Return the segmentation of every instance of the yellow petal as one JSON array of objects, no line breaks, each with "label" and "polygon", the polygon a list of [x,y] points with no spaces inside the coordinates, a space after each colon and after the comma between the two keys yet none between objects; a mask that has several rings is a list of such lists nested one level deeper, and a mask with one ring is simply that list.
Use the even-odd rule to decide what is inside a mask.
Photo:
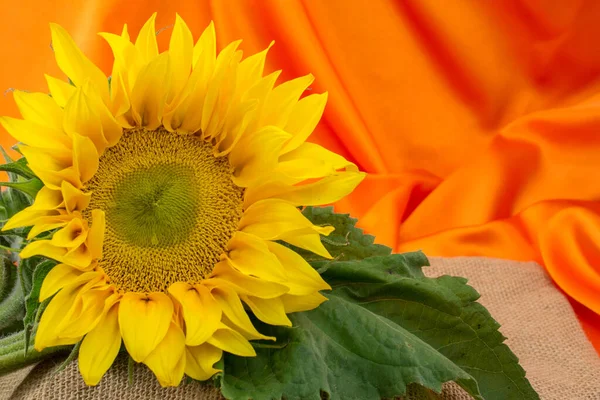
[{"label": "yellow petal", "polygon": [[71,148],[71,142],[68,136],[62,131],[30,121],[17,119],[4,116],[0,118],[0,123],[12,137],[18,141],[28,145],[41,148],[62,150]]},{"label": "yellow petal", "polygon": [[86,384],[92,386],[96,385],[112,364],[119,352],[121,341],[118,322],[118,303],[113,305],[99,323],[84,338],[79,350],[78,363],[80,372]]},{"label": "yellow petal", "polygon": [[268,98],[264,117],[261,122],[265,125],[273,125],[281,128],[285,127],[290,117],[292,111],[296,105],[301,95],[314,80],[314,76],[310,74],[305,76],[301,77],[285,82],[274,88]]},{"label": "yellow petal", "polygon": [[286,313],[290,313],[297,312],[306,311],[314,309],[319,306],[322,302],[329,300],[324,296],[316,291],[315,293],[308,295],[302,295],[298,296],[286,294],[280,298],[283,304]]},{"label": "yellow petal", "polygon": [[122,135],[122,128],[118,123],[109,109],[102,101],[98,93],[89,85],[84,85],[83,90],[87,104],[93,109],[98,118],[101,127],[102,135],[106,142],[108,147],[114,146],[120,139]]},{"label": "yellow petal", "polygon": [[89,272],[79,276],[70,284],[66,286],[52,299],[43,313],[36,334],[34,347],[38,352],[47,347],[77,343],[81,338],[58,338],[57,327],[68,313],[73,306],[79,292],[88,285],[94,284],[101,275],[96,272]]},{"label": "yellow petal", "polygon": [[216,62],[216,45],[214,27],[212,22],[205,30],[195,46],[193,52],[193,70],[183,89],[165,109],[165,113],[163,117],[163,123],[166,129],[170,131],[176,131],[184,133],[194,133],[201,129],[202,119],[203,117],[202,112],[188,112],[188,110],[202,110],[206,96],[208,83],[212,77]]},{"label": "yellow petal", "polygon": [[[263,198],[279,197],[281,195],[286,195],[286,200],[291,201],[292,196],[297,197],[296,191],[303,192],[302,197],[307,197],[306,200],[298,198],[293,202],[310,201],[315,202],[319,196],[310,196],[307,192],[312,192],[313,184],[318,186],[323,184],[313,180],[317,178],[335,176],[324,182],[328,184],[332,182],[338,182],[338,184],[326,189],[333,192],[323,197],[333,202],[335,198],[340,196],[344,191],[337,191],[337,185],[346,186],[354,180],[359,181],[364,175],[358,172],[358,168],[354,164],[349,162],[342,157],[319,146],[311,143],[305,143],[296,149],[280,157],[277,169],[273,175],[260,184],[247,189],[245,195],[245,207]],[[342,169],[347,173],[337,172]],[[295,193],[287,195],[290,191]],[[302,182],[312,180],[312,182]]]},{"label": "yellow petal", "polygon": [[185,338],[183,332],[175,323],[171,322],[167,332],[163,339],[156,347],[146,358],[144,362],[154,373],[162,387],[178,386],[182,379],[184,374],[186,354],[185,349]]},{"label": "yellow petal", "polygon": [[135,126],[135,122],[133,119],[131,111],[131,105],[129,97],[129,93],[125,85],[123,75],[121,71],[114,73],[111,82],[111,97],[112,105],[111,109],[118,122],[122,127],[131,128]]},{"label": "yellow petal", "polygon": [[104,149],[108,146],[108,142],[104,135],[102,128],[102,121],[87,96],[85,95],[83,87],[79,87],[74,95],[70,98],[65,107],[64,120],[64,130],[73,137],[78,134],[91,139],[100,156],[104,151]]},{"label": "yellow petal", "polygon": [[19,254],[21,258],[27,258],[31,257],[35,255],[41,255],[58,261],[62,260],[63,256],[67,253],[66,249],[52,245],[50,240],[40,240],[29,243]]},{"label": "yellow petal", "polygon": [[141,126],[151,130],[157,129],[161,124],[162,116],[166,98],[169,91],[170,84],[169,80],[170,74],[170,59],[168,53],[163,53],[155,58],[141,70],[133,88],[130,100],[133,113],[133,117],[138,126]]},{"label": "yellow petal", "polygon": [[291,135],[277,127],[271,126],[267,126],[249,135],[244,136],[231,151],[229,155],[229,161],[234,169],[234,176],[233,180],[236,185],[244,187],[249,186],[258,179],[272,173],[277,166],[280,151],[283,145],[290,139]]},{"label": "yellow petal", "polygon": [[[214,76],[210,83],[203,109],[212,99],[216,99],[209,118],[202,121],[202,133],[201,138],[205,140],[217,140],[224,132],[225,127],[228,122],[235,123],[244,116],[235,115],[241,99],[236,96],[235,89],[235,83],[239,60],[241,59],[241,51],[237,51],[234,56],[229,65],[224,71],[222,75]],[[216,97],[212,97],[213,92],[211,88],[218,86],[218,93]]]},{"label": "yellow petal", "polygon": [[229,265],[227,261],[222,261],[216,264],[211,275],[211,279],[204,281],[207,286],[216,287],[223,285],[229,286],[238,293],[248,294],[264,298],[272,298],[288,292],[289,288],[281,284],[267,281],[257,278],[245,275],[239,272]]},{"label": "yellow petal", "polygon": [[67,319],[63,320],[57,327],[58,338],[69,338],[80,337],[86,334],[96,327],[105,313],[105,302],[113,293],[115,289],[105,284],[102,288],[91,289],[81,293],[81,302],[82,306],[81,311]]},{"label": "yellow petal", "polygon": [[333,258],[329,253],[322,243],[319,234],[309,233],[311,234],[304,234],[292,235],[288,236],[283,240],[290,244],[295,246],[312,252],[322,257],[329,259]]},{"label": "yellow petal", "polygon": [[73,162],[73,150],[68,150],[42,149],[26,146],[18,146],[21,153],[27,158],[29,167],[48,188],[52,190],[61,190],[62,182],[66,180],[76,187],[81,187],[81,180],[78,171],[72,166]]},{"label": "yellow petal", "polygon": [[94,259],[86,245],[85,244],[71,249],[62,257],[57,260],[74,266],[81,269],[86,269],[90,267],[94,261]]},{"label": "yellow petal", "polygon": [[237,49],[241,41],[235,41],[226,46],[219,54],[216,61],[214,74],[208,82],[206,94],[202,109],[202,117],[200,127],[202,131],[202,138],[206,140],[214,138],[220,132],[220,128],[224,125],[226,113],[230,105],[235,88],[235,80],[238,65],[242,55]]},{"label": "yellow petal", "polygon": [[279,160],[278,171],[285,175],[289,179],[288,183],[296,183],[308,179],[324,177],[342,169],[351,172],[358,172],[356,165],[348,161],[341,156],[328,150],[323,147],[313,143],[303,143],[293,150],[280,156]]},{"label": "yellow petal", "polygon": [[102,257],[102,252],[104,241],[104,236],[106,224],[105,219],[105,212],[96,208],[95,210],[92,210],[92,225],[89,231],[86,244],[91,254],[92,258],[98,259]]},{"label": "yellow petal", "polygon": [[291,326],[292,324],[285,313],[285,311],[281,298],[263,299],[251,296],[241,295],[241,299],[249,306],[256,317],[262,321],[269,324],[274,325]]},{"label": "yellow petal", "polygon": [[154,59],[158,54],[158,47],[156,39],[156,29],[155,27],[156,11],[147,21],[141,29],[136,40],[135,45],[136,49],[138,49],[140,55],[143,61],[143,63],[147,63]]},{"label": "yellow petal", "polygon": [[[33,170],[38,169],[45,170],[49,172],[59,173],[73,166],[73,151],[70,149],[47,149],[21,145],[19,149],[27,159],[28,166]],[[60,183],[57,189],[51,189],[54,190],[61,190]],[[80,180],[78,176],[76,180]]]},{"label": "yellow petal", "polygon": [[292,109],[288,120],[285,126],[286,131],[293,135],[292,139],[283,147],[282,154],[284,154],[295,149],[305,142],[317,125],[324,111],[328,96],[327,92],[322,94],[316,94],[308,96],[302,99],[295,104]]},{"label": "yellow petal", "polygon": [[58,264],[51,269],[44,279],[40,290],[39,301],[42,302],[53,295],[62,288],[72,283],[84,273],[76,268],[65,264]]},{"label": "yellow petal", "polygon": [[143,61],[139,51],[127,38],[115,34],[102,32],[98,35],[106,40],[112,50],[115,61],[113,67],[111,82],[111,91],[113,87],[113,80],[116,74],[120,75],[124,84],[124,88],[128,91],[135,82],[135,79],[138,74],[140,69],[144,66],[145,62]]},{"label": "yellow petal", "polygon": [[286,285],[290,287],[289,295],[308,295],[320,290],[330,290],[331,288],[322,278],[318,272],[301,256],[294,251],[282,245],[275,242],[268,241],[267,245],[270,251],[279,259],[280,263],[284,266],[287,277]]},{"label": "yellow petal", "polygon": [[237,90],[244,93],[248,88],[252,86],[262,78],[266,57],[269,50],[274,44],[273,40],[266,49],[248,57],[241,62],[239,67],[238,74]]},{"label": "yellow petal", "polygon": [[151,293],[147,295],[138,293],[126,293],[121,300],[119,310],[119,320],[120,332],[128,352],[136,362],[143,362],[146,358],[157,346],[163,339],[169,329],[170,323],[173,313],[173,304],[169,297],[163,293]]},{"label": "yellow petal", "polygon": [[301,144],[283,155],[282,153],[281,160],[283,162],[301,159],[322,160],[330,164],[333,170],[338,170],[343,168],[349,171],[353,171],[357,172],[358,170],[355,165],[336,153],[332,152],[317,144],[307,142]]},{"label": "yellow petal", "polygon": [[73,83],[77,86],[82,86],[85,81],[89,79],[93,86],[100,94],[106,103],[108,103],[108,85],[107,78],[101,70],[84,55],[74,42],[65,29],[51,22],[52,44],[58,66]]},{"label": "yellow petal", "polygon": [[83,221],[79,218],[73,218],[65,227],[54,233],[51,240],[52,245],[59,247],[70,248],[77,247],[84,243],[87,237],[87,222],[84,227]]},{"label": "yellow petal", "polygon": [[181,133],[191,134],[200,129],[201,119],[201,113],[188,112],[191,106],[194,109],[201,109],[203,105],[206,93],[206,88],[208,81],[208,77],[204,77],[203,70],[199,69],[194,69],[182,92],[169,104],[165,106],[163,117],[163,124],[167,130],[173,132],[177,131]]},{"label": "yellow petal", "polygon": [[272,340],[276,340],[276,338],[263,335],[258,332],[252,323],[242,304],[242,303],[237,294],[234,290],[225,286],[212,288],[211,292],[219,304],[223,312],[228,319],[246,339],[253,340],[259,339]]},{"label": "yellow petal", "polygon": [[[58,338],[58,337],[51,325],[61,320],[65,309],[67,309],[72,306],[72,302],[76,295],[66,296],[66,292],[63,290],[53,299],[45,310],[40,321],[40,324],[36,333],[34,346],[37,351],[40,351],[48,347],[64,345],[69,345],[77,343],[82,338]],[[65,294],[61,296],[64,292]]]},{"label": "yellow petal", "polygon": [[44,210],[53,210],[57,208],[62,205],[63,201],[64,194],[59,191],[52,190],[46,187],[42,187],[36,196],[33,206],[35,209]]},{"label": "yellow petal", "polygon": [[223,352],[222,350],[207,343],[205,343],[199,346],[186,347],[186,355],[185,374],[196,380],[204,381],[210,378],[216,373],[223,370],[213,368],[214,364],[220,360]]},{"label": "yellow petal", "polygon": [[208,343],[218,348],[233,354],[246,357],[257,355],[251,344],[238,332],[222,324],[221,324],[219,328],[208,341]]},{"label": "yellow petal", "polygon": [[351,193],[362,181],[366,175],[364,172],[338,172],[318,180],[319,181],[295,185],[290,185],[280,181],[271,181],[259,186],[248,188],[245,195],[244,204],[247,207],[257,201],[268,198],[274,198],[286,201],[296,206],[314,206],[334,203]]},{"label": "yellow petal", "polygon": [[38,235],[43,232],[63,227],[69,223],[69,221],[73,219],[73,216],[67,215],[52,215],[34,219],[29,221],[29,225],[34,225],[28,234],[27,239],[30,240]]},{"label": "yellow petal", "polygon": [[[183,19],[176,13],[176,20],[171,37],[169,47],[169,53],[171,57],[171,64],[173,76],[172,81],[172,91],[173,95],[182,90],[190,74],[192,64],[193,46],[194,46],[192,34]],[[166,99],[169,103],[173,99]]]},{"label": "yellow petal", "polygon": [[211,75],[207,75],[203,69],[197,68],[193,71],[183,91],[177,99],[175,99],[163,116],[163,122],[166,128],[172,131],[176,130],[183,133],[194,133],[201,129],[202,119],[202,112],[188,112],[192,110],[202,110],[206,96],[208,83]]},{"label": "yellow petal", "polygon": [[79,173],[80,179],[84,183],[90,180],[96,174],[99,164],[99,154],[94,144],[90,138],[74,133],[73,136],[73,162],[75,170]]},{"label": "yellow petal", "polygon": [[80,269],[87,269],[92,263],[93,259],[87,247],[84,245],[69,249],[53,245],[51,240],[40,240],[29,243],[21,252],[19,257],[23,258],[28,258],[37,255],[41,255],[63,263],[69,264]]},{"label": "yellow petal", "polygon": [[[171,131],[177,131],[185,133],[194,133],[201,130],[204,118],[203,113],[196,110],[203,110],[208,91],[208,83],[216,80],[212,78],[216,63],[216,44],[214,34],[214,26],[211,24],[204,32],[194,48],[193,65],[193,70],[184,88],[181,92],[166,108],[163,122],[166,128]],[[217,81],[214,90],[218,90],[219,86]]]},{"label": "yellow petal", "polygon": [[253,118],[248,125],[247,132],[251,133],[263,127],[262,121],[263,117],[267,111],[268,105],[266,100],[270,95],[274,85],[279,76],[282,71],[276,71],[264,77],[251,87],[248,90],[243,96],[243,99],[261,99]]},{"label": "yellow petal", "polygon": [[71,96],[76,92],[76,87],[64,81],[48,75],[45,75],[49,91],[52,96],[52,98],[59,106],[64,108]]},{"label": "yellow petal", "polygon": [[46,187],[42,187],[36,196],[34,203],[30,206],[22,210],[9,219],[3,227],[3,231],[22,226],[33,225],[37,222],[33,222],[41,217],[54,216],[58,214],[57,208],[62,207],[63,201],[61,193]]},{"label": "yellow petal", "polygon": [[216,35],[213,21],[212,20],[200,37],[193,49],[193,64],[194,68],[200,68],[206,70],[209,75],[212,74],[216,60]]},{"label": "yellow petal", "polygon": [[256,202],[246,210],[240,221],[238,229],[244,232],[255,235],[266,240],[283,240],[294,245],[313,252],[327,258],[332,258],[320,241],[320,234],[327,235],[333,231],[334,227],[321,227],[313,225],[296,207],[289,203],[275,199],[267,199]]},{"label": "yellow petal", "polygon": [[264,241],[256,236],[241,232],[236,232],[228,244],[228,253],[227,257],[231,265],[244,274],[253,276],[273,282],[281,282],[287,280],[282,266],[276,256],[272,254]]},{"label": "yellow petal", "polygon": [[177,282],[169,287],[169,292],[182,306],[186,329],[185,342],[187,346],[196,346],[205,342],[214,332],[217,328],[221,319],[221,308],[208,289],[201,285],[193,285],[183,282]]},{"label": "yellow petal", "polygon": [[37,124],[50,127],[57,130],[61,130],[62,128],[63,111],[49,95],[42,93],[33,93],[21,91],[14,91],[14,97],[15,101],[23,118]]},{"label": "yellow petal", "polygon": [[130,37],[128,31],[127,24],[124,24],[121,35],[122,38],[128,41],[130,40]]},{"label": "yellow petal", "polygon": [[30,226],[36,223],[37,219],[44,218],[50,216],[55,216],[52,211],[34,209],[33,206],[30,206],[11,217],[2,228],[2,231],[5,231],[25,226]]},{"label": "yellow petal", "polygon": [[130,110],[130,91],[135,82],[140,70],[144,65],[142,58],[139,54],[139,52],[127,37],[117,35],[110,33],[99,33],[100,36],[105,39],[111,48],[115,59],[111,77],[111,98],[112,104],[111,109],[114,115],[119,118]]},{"label": "yellow petal", "polygon": [[216,144],[213,153],[215,157],[219,157],[227,155],[231,152],[243,135],[252,119],[259,104],[258,99],[251,99],[240,104],[236,109],[236,113],[229,115],[220,138]]},{"label": "yellow petal", "polygon": [[[75,187],[67,181],[63,181],[61,186],[62,198],[64,202],[64,206],[68,213],[72,213],[75,211],[81,211],[85,209],[88,205],[90,201],[92,193],[88,192],[83,192]],[[36,204],[38,201],[36,197]],[[42,188],[41,192],[45,188]],[[39,197],[39,191],[38,194]]]},{"label": "yellow petal", "polygon": [[[60,190],[63,181],[67,181],[77,187],[81,187],[81,182],[78,171],[73,167],[69,167],[59,171],[46,170],[40,169],[40,167],[29,164],[31,169],[44,184],[47,187],[53,190]],[[24,154],[26,153],[22,151],[24,147],[20,147],[20,149]]]}]

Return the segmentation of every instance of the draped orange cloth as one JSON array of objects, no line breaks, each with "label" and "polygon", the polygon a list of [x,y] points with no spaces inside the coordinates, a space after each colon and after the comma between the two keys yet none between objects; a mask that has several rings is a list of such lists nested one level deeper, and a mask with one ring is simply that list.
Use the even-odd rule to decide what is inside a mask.
[{"label": "draped orange cloth", "polygon": [[[353,195],[336,205],[338,209],[360,218],[360,226],[397,251],[421,249],[431,256],[477,255],[519,260],[535,260],[545,267],[558,286],[569,295],[593,344],[600,348],[600,119],[600,2],[594,0],[505,0],[501,1],[457,0],[450,2],[431,0],[392,1],[298,0],[239,1],[79,0],[42,1],[22,0],[15,4],[2,3],[0,87],[47,91],[42,73],[61,76],[53,61],[48,22],[57,22],[67,28],[88,56],[108,73],[111,52],[96,31],[118,32],[126,21],[134,35],[153,11],[158,11],[157,26],[168,28],[173,23],[175,11],[181,13],[197,38],[209,21],[214,19],[220,45],[242,37],[242,49],[252,54],[276,40],[267,63],[270,70],[283,69],[286,79],[312,72],[317,78],[312,91],[331,93],[325,116],[312,139],[352,160],[370,174]],[[0,114],[19,116],[11,96],[0,96]],[[13,145],[13,140],[3,132],[2,145]],[[159,34],[159,43],[167,44],[169,33]]]}]

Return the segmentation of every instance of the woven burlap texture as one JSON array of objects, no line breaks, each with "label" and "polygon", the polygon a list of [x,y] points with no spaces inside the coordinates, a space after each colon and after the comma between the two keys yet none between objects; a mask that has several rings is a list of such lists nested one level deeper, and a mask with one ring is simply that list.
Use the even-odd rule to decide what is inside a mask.
[{"label": "woven burlap texture", "polygon": [[[451,275],[468,277],[469,281],[482,295],[480,301],[502,325],[501,332],[508,337],[507,343],[519,358],[531,383],[544,400],[587,400],[600,399],[600,359],[583,332],[566,298],[557,290],[541,267],[536,264],[481,258],[431,258],[432,266],[424,270],[428,276]],[[96,388],[85,387],[79,375],[76,362],[54,376],[53,371],[61,360],[44,361],[34,368],[24,369],[0,378],[0,399],[27,400],[90,400],[95,399],[122,400],[137,399],[141,400],[220,399],[218,391],[210,386],[193,383],[176,388],[162,389],[148,370],[142,365],[135,365],[133,385],[128,384],[126,359],[120,357]],[[443,393],[443,399],[459,400],[471,398],[456,385],[447,384]]]}]

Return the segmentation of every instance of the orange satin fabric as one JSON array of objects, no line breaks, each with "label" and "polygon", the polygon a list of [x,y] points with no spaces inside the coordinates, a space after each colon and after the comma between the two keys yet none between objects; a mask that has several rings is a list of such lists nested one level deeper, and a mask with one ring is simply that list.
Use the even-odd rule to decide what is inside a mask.
[{"label": "orange satin fabric", "polygon": [[[1,87],[46,91],[43,73],[61,76],[54,64],[47,22],[58,22],[68,29],[89,57],[109,73],[110,49],[95,33],[99,31],[118,32],[125,21],[134,35],[153,10],[159,11],[157,27],[169,27],[179,11],[197,37],[212,18],[215,22],[220,45],[242,37],[244,51],[256,52],[276,40],[268,61],[269,70],[283,69],[285,79],[312,72],[316,77],[313,91],[329,91],[331,97],[322,122],[312,139],[352,160],[370,175],[354,194],[337,205],[337,209],[359,217],[361,227],[398,251],[422,249],[429,255],[480,255],[518,260],[534,260],[544,265],[559,287],[572,297],[584,328],[600,350],[600,89],[600,2],[593,0],[506,0],[500,1],[458,0],[442,4],[436,0],[394,1],[390,0],[356,1],[339,0],[171,1],[62,0],[53,2],[25,0],[10,4],[2,0],[2,40]],[[0,96],[0,113],[18,116],[11,96]],[[8,145],[14,142],[4,133],[1,144]],[[169,33],[159,35],[159,42],[166,45]]]}]

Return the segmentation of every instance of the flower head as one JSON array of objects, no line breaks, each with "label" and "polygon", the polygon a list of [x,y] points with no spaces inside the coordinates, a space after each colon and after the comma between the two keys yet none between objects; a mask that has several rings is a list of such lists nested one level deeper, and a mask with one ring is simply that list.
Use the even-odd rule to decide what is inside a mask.
[{"label": "flower head", "polygon": [[330,288],[307,262],[283,242],[330,258],[319,237],[331,233],[332,227],[315,226],[303,216],[297,206],[328,204],[350,193],[364,176],[351,162],[317,145],[305,142],[322,115],[327,94],[302,95],[314,79],[310,75],[274,86],[279,72],[262,76],[267,50],[244,59],[236,41],[217,54],[214,27],[210,24],[195,45],[186,23],[177,15],[168,50],[159,54],[152,15],[133,43],[125,27],[120,35],[101,33],[113,50],[115,59],[110,80],[78,49],[66,31],[58,25],[51,26],[56,61],[71,83],[47,75],[50,94],[15,92],[15,98],[24,120],[3,117],[0,122],[21,143],[20,148],[30,167],[44,184],[32,205],[9,220],[4,230],[31,225],[30,242],[21,253],[22,258],[40,255],[59,261],[46,277],[41,288],[40,301],[53,297],[40,320],[35,340],[35,349],[80,342],[79,367],[86,384],[96,385],[117,356],[122,341],[133,360],[148,365],[163,386],[178,385],[184,374],[203,381],[218,371],[213,367],[224,351],[241,356],[255,356],[250,340],[269,339],[254,328],[246,309],[267,324],[291,325],[286,313],[313,309],[326,299],[319,291]]}]

